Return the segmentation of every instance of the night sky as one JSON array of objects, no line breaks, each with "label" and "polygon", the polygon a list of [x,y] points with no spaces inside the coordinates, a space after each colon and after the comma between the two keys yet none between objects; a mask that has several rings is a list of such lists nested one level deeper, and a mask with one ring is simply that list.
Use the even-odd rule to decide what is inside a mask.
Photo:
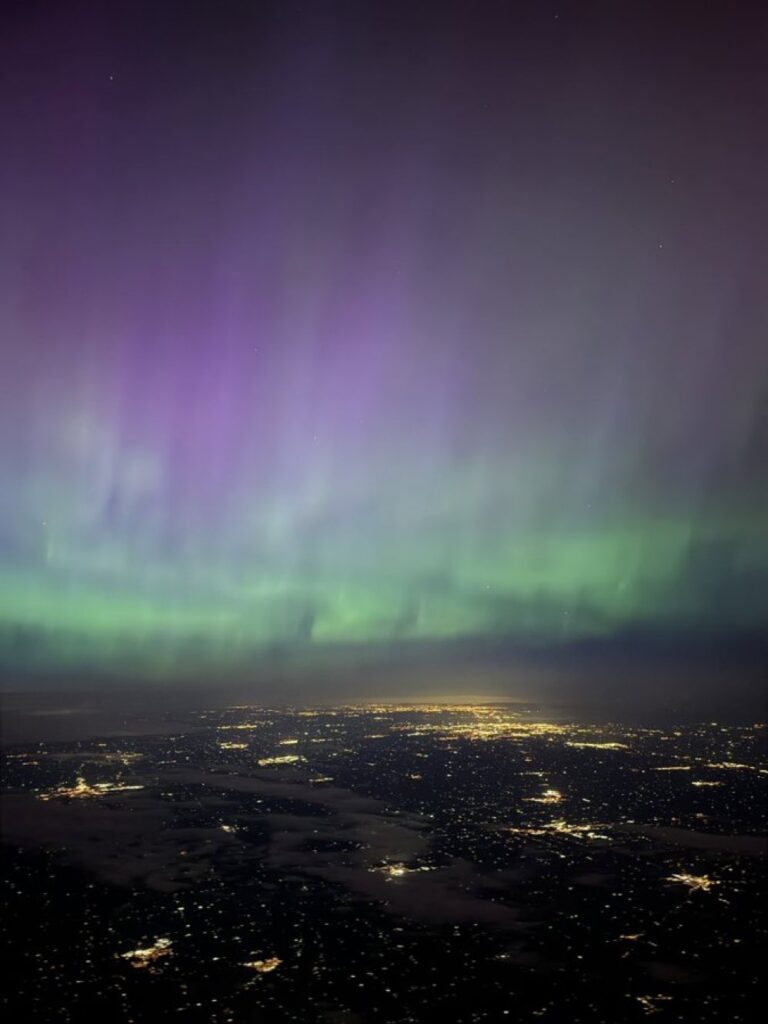
[{"label": "night sky", "polygon": [[768,627],[768,70],[768,13],[761,4],[733,2],[331,2],[327,0],[45,3],[4,3],[0,75],[0,664],[7,671],[80,670],[181,676],[200,664],[228,669],[270,650],[490,639],[546,649],[631,635],[739,639]]}]

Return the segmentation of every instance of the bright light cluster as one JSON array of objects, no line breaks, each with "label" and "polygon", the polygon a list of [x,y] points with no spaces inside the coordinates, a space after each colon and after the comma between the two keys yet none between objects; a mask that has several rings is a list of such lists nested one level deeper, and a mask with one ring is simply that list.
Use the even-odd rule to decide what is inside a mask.
[{"label": "bright light cluster", "polygon": [[159,938],[150,946],[136,949],[120,954],[121,958],[126,960],[134,967],[139,969],[148,967],[155,961],[166,956],[170,955],[172,943],[170,939],[166,938]]},{"label": "bright light cluster", "polygon": [[629,750],[628,745],[624,743],[611,741],[602,742],[594,741],[566,741],[564,745],[568,747],[589,749],[622,750]]},{"label": "bright light cluster", "polygon": [[710,891],[714,885],[718,882],[705,875],[699,876],[687,873],[674,873],[665,880],[684,885],[692,891]]},{"label": "bright light cluster", "polygon": [[270,973],[279,967],[282,962],[281,958],[275,956],[265,959],[261,959],[245,962],[243,966],[253,970],[258,973]]},{"label": "bright light cluster", "polygon": [[584,824],[573,824],[561,819],[538,826],[522,827],[509,826],[507,832],[531,836],[564,835],[573,838],[583,838],[591,840],[608,840],[610,836],[595,831],[600,825]]},{"label": "bright light cluster", "polygon": [[646,1015],[658,1013],[660,1008],[657,1004],[661,1002],[671,1001],[672,997],[661,994],[656,995],[642,995],[635,997]]},{"label": "bright light cluster", "polygon": [[418,867],[410,867],[401,862],[394,862],[370,868],[371,872],[384,874],[386,881],[401,878],[408,874],[423,872],[434,870],[430,865],[422,865]]},{"label": "bright light cluster", "polygon": [[61,785],[38,795],[38,799],[45,801],[57,798],[74,798],[78,799],[98,797],[120,792],[142,790],[145,786],[138,784],[128,784],[117,782],[104,782],[91,785],[81,776],[77,776],[74,786]]},{"label": "bright light cluster", "polygon": [[537,797],[532,797],[526,798],[526,802],[530,802],[544,804],[556,804],[561,802],[563,798],[561,792],[555,789],[545,789],[542,795]]},{"label": "bright light cluster", "polygon": [[262,758],[257,761],[258,765],[262,767],[267,766],[283,765],[297,763],[306,759],[298,755],[282,755],[280,756],[275,756]]}]

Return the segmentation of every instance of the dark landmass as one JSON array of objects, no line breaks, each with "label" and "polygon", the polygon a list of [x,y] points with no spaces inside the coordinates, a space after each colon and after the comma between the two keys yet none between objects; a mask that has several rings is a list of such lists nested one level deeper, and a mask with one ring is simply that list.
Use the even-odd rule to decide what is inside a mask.
[{"label": "dark landmass", "polygon": [[[7,1010],[24,1021],[227,1022],[273,1021],[364,1022],[522,1020],[633,1022],[755,1020],[760,945],[765,941],[765,727],[756,722],[638,723],[522,703],[418,703],[305,706],[183,704],[178,693],[151,709],[135,703],[111,714],[84,696],[68,706],[48,696],[10,701],[18,725],[33,723],[25,743],[5,741],[2,854],[9,896],[3,927]],[[47,722],[53,738],[34,735],[39,722]]]}]

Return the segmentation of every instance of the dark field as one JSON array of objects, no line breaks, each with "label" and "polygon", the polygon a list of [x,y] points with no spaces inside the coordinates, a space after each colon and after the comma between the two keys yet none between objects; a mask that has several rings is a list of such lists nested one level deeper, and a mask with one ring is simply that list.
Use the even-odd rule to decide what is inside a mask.
[{"label": "dark field", "polygon": [[110,721],[85,706],[27,720],[27,742],[17,721],[6,737],[3,808],[5,991],[9,1019],[26,1021],[363,1022],[597,1021],[756,1021],[761,950],[765,943],[765,729],[755,724],[627,725],[590,721],[528,705],[391,705],[308,708],[242,707],[187,712],[143,709]]}]

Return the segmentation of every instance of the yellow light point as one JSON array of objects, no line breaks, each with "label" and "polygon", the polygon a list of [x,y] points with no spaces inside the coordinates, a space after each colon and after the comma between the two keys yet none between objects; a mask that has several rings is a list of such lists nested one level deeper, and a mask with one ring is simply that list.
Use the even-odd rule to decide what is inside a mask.
[{"label": "yellow light point", "polygon": [[318,776],[320,777],[315,777],[308,780],[310,784],[319,784],[326,783],[334,781],[334,777],[326,776]]},{"label": "yellow light point", "polygon": [[299,740],[295,738],[287,738],[279,741],[278,745],[283,746],[297,745],[299,742]]},{"label": "yellow light point", "polygon": [[143,948],[139,948],[118,955],[123,959],[129,961],[132,966],[139,969],[148,967],[154,961],[163,957],[170,955],[172,943],[170,939],[166,938],[158,938],[153,945]]},{"label": "yellow light point", "polygon": [[715,885],[720,884],[715,880],[711,879],[707,876],[697,876],[687,873],[676,873],[667,877],[666,881],[684,885],[692,891],[709,891]]},{"label": "yellow light point", "polygon": [[248,749],[249,744],[244,742],[227,741],[218,742],[221,749]]},{"label": "yellow light point", "polygon": [[227,824],[223,824],[219,826],[220,830],[229,833],[235,833],[237,830],[236,826],[231,825]]},{"label": "yellow light point", "polygon": [[637,941],[643,937],[644,933],[634,933],[632,934],[623,934],[618,936],[618,941]]},{"label": "yellow light point", "polygon": [[306,759],[298,755],[283,755],[281,756],[277,756],[262,758],[258,760],[257,764],[260,766],[268,766],[290,764],[300,762]]},{"label": "yellow light point", "polygon": [[687,771],[691,771],[691,765],[673,765],[671,766],[665,766],[655,767],[653,770],[660,772]]},{"label": "yellow light point", "polygon": [[543,796],[526,798],[526,802],[531,802],[543,804],[556,804],[561,802],[563,798],[561,793],[555,789],[546,789],[542,795]]},{"label": "yellow light point", "polygon": [[699,787],[717,787],[723,785],[723,781],[697,780],[693,780],[691,783],[692,786]]},{"label": "yellow light point", "polygon": [[751,769],[753,766],[747,764],[734,762],[720,762],[716,763],[706,763],[706,767],[710,768],[735,770],[744,769]]},{"label": "yellow light point", "polygon": [[271,972],[278,968],[283,961],[277,956],[269,958],[245,962],[243,966],[262,974]]}]

